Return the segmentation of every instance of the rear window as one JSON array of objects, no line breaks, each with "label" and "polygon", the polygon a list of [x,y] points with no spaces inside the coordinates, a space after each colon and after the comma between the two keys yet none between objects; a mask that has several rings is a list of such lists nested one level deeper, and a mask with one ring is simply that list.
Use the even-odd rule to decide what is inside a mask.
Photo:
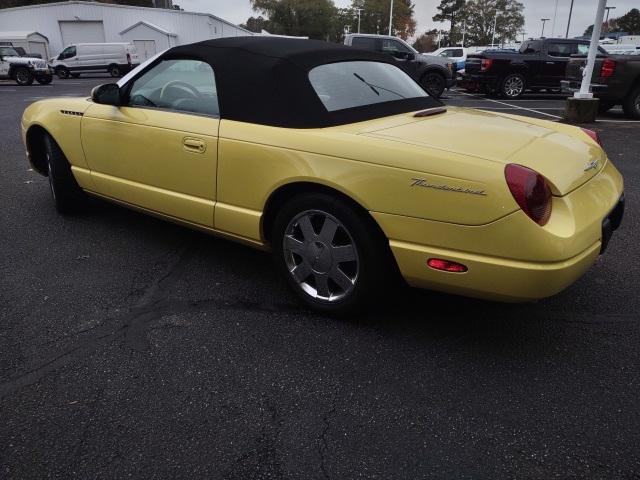
[{"label": "rear window", "polygon": [[427,97],[427,93],[403,71],[393,65],[384,63],[364,61],[352,61],[327,64],[313,68],[309,73],[309,81],[325,107],[330,112],[391,101],[414,98]]},{"label": "rear window", "polygon": [[367,37],[356,37],[352,39],[352,46],[357,48],[374,51],[376,50],[376,39]]}]

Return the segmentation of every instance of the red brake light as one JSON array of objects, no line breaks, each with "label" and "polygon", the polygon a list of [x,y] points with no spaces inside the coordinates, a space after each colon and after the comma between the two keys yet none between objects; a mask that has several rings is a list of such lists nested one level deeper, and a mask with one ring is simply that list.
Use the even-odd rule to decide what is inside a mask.
[{"label": "red brake light", "polygon": [[602,146],[602,143],[599,136],[597,132],[588,129],[582,128],[581,130],[585,133],[593,140],[601,146]]},{"label": "red brake light", "polygon": [[481,71],[486,71],[490,69],[493,63],[493,59],[482,59],[481,62]]},{"label": "red brake light", "polygon": [[427,261],[427,265],[431,268],[438,270],[445,271],[453,273],[463,273],[468,271],[468,268],[466,266],[456,262],[440,259],[435,258],[431,258]]},{"label": "red brake light", "polygon": [[551,191],[545,178],[535,171],[523,166],[515,164],[508,164],[505,169],[505,177],[509,188],[516,202],[531,219],[541,226],[544,226],[548,221],[550,217],[552,208],[552,196]]},{"label": "red brake light", "polygon": [[616,68],[616,61],[615,61],[611,59],[607,58],[602,63],[600,74],[600,77],[607,78],[613,76]]}]

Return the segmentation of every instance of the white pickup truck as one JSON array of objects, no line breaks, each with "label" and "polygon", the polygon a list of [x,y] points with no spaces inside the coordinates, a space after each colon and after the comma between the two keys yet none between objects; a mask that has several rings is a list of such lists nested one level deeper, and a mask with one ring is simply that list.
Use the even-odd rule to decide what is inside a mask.
[{"label": "white pickup truck", "polygon": [[28,57],[21,57],[13,47],[9,46],[0,46],[0,79],[10,79],[15,80],[18,85],[23,86],[31,85],[35,80],[41,84],[49,84],[52,80],[52,74],[46,61],[40,58]]}]

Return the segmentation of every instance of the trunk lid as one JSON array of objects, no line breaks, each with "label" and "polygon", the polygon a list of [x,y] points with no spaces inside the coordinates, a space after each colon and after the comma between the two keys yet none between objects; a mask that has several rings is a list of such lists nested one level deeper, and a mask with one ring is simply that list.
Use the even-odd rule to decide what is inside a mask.
[{"label": "trunk lid", "polygon": [[516,163],[537,171],[549,180],[554,195],[561,196],[574,190],[589,180],[603,168],[606,158],[601,148],[579,129],[547,122],[486,112],[449,107],[446,113],[399,125],[361,131],[361,135],[389,140],[431,149],[442,150],[502,164]]}]

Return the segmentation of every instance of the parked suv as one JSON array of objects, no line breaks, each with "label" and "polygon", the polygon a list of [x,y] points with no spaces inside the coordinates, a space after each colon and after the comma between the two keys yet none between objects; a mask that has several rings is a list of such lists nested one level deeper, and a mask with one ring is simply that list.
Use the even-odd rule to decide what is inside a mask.
[{"label": "parked suv", "polygon": [[[571,55],[578,54],[587,54],[589,47],[589,40],[542,38],[523,42],[518,52],[512,52],[501,50],[487,50],[479,54],[469,55],[466,62],[462,86],[472,90],[480,90],[487,94],[496,93],[506,98],[514,99],[520,97],[528,90],[536,92],[542,89],[553,92],[561,92],[561,82],[565,77],[565,71]],[[601,54],[606,52],[600,48]]]},{"label": "parked suv", "polygon": [[422,55],[400,38],[391,36],[364,34],[350,34],[345,37],[344,44],[361,49],[374,51],[387,54],[394,58],[400,67],[419,83],[430,95],[437,98],[441,96],[446,88],[452,87],[455,83],[453,72],[456,67],[447,59],[439,57]]},{"label": "parked suv", "polygon": [[113,77],[120,77],[139,65],[139,60],[135,47],[129,43],[85,43],[68,45],[58,56],[53,58],[51,64],[59,78],[66,79],[70,76],[77,77],[82,73],[92,73],[107,72]]},{"label": "parked suv", "polygon": [[31,85],[35,79],[39,84],[49,84],[52,80],[52,74],[46,62],[42,59],[31,57],[21,57],[13,47],[7,46],[0,46],[0,79],[14,79],[18,85],[22,86]]}]

